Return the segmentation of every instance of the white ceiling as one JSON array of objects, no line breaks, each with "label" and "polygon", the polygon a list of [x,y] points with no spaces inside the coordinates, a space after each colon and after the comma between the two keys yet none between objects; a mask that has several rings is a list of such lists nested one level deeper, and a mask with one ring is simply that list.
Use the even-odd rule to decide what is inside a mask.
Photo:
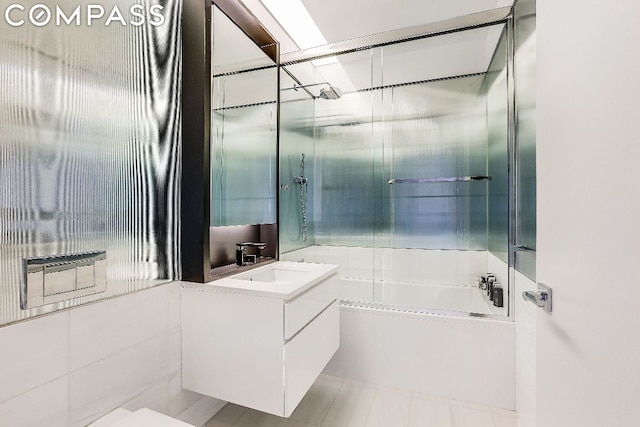
[{"label": "white ceiling", "polygon": [[[513,5],[514,0],[301,0],[327,41],[333,43],[359,37],[412,26],[427,24],[496,8]],[[296,45],[259,0],[241,0],[274,36],[281,44],[281,52],[285,53],[298,50]]]},{"label": "white ceiling", "polygon": [[349,39],[382,32],[413,26],[436,22],[500,7],[513,5],[513,0],[301,0],[329,43],[333,43]]},{"label": "white ceiling", "polygon": [[[328,42],[332,43],[397,29],[436,22],[500,7],[512,5],[514,0],[301,0]],[[411,43],[406,46],[398,45],[386,48],[384,80],[378,83],[391,84],[486,71],[501,32],[500,28],[492,29],[485,28],[472,32],[466,32],[417,43]],[[338,63],[321,66],[312,62],[288,68],[305,84],[330,81],[345,92],[371,86],[371,59],[368,53],[363,53],[364,59],[355,54],[338,57]],[[281,44],[281,53],[299,50],[297,46],[259,0],[241,0]],[[230,40],[224,44],[235,50],[236,59],[241,46],[236,42]],[[303,96],[303,93],[291,91],[285,98]],[[316,95],[321,86],[311,89]]]}]

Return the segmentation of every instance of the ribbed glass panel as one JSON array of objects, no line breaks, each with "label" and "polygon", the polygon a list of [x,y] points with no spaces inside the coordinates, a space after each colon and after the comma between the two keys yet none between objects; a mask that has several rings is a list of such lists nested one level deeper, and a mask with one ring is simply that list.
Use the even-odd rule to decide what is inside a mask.
[{"label": "ribbed glass panel", "polygon": [[[315,181],[316,201],[315,219],[316,223],[316,240],[317,244],[372,247],[373,242],[373,229],[376,217],[376,209],[380,209],[382,201],[375,198],[375,184],[373,178],[371,134],[371,123],[354,123],[344,125],[326,126],[316,129],[316,149],[317,161]],[[351,95],[345,95],[346,102]]]},{"label": "ribbed glass panel", "polygon": [[506,263],[508,262],[509,230],[509,184],[508,165],[509,161],[508,142],[508,106],[506,64],[506,32],[504,32],[497,47],[486,78],[484,88],[487,98],[488,158],[488,174],[492,176],[488,189],[488,235],[489,251]]},{"label": "ribbed glass panel", "polygon": [[[385,142],[385,155],[389,179],[447,178],[469,176],[486,176],[487,153],[484,97],[478,95],[483,81],[483,75],[385,89],[385,99],[391,99],[391,110],[385,115],[385,123],[390,129],[390,140]],[[487,181],[475,182],[402,183],[389,185],[391,209],[389,221],[393,236],[392,247],[404,248],[479,250],[487,248],[486,232],[487,222]]]},{"label": "ribbed glass panel", "polygon": [[[313,127],[314,101],[310,96],[304,99],[281,102],[280,109],[281,118],[280,127],[280,196],[279,245],[281,254],[315,244],[314,209],[315,181],[315,152]],[[306,177],[306,184],[296,181],[296,177]],[[304,154],[304,168],[302,168],[302,158]]]},{"label": "ribbed glass panel", "polygon": [[[344,95],[336,100],[316,99],[313,125],[300,101],[282,109],[282,122],[296,122],[294,139],[307,142],[300,135],[310,135],[310,127],[314,126],[315,162],[313,213],[315,244],[336,247],[324,247],[317,252],[318,258],[341,264],[343,297],[352,301],[362,301],[422,310],[444,310],[505,315],[507,308],[495,308],[471,285],[489,266],[487,254],[492,237],[501,254],[506,254],[509,218],[508,201],[506,53],[504,41],[498,46],[504,24],[465,32],[400,43],[338,56],[336,62],[314,67],[306,62],[287,67],[316,97],[325,80],[342,88]],[[470,177],[493,177],[462,182],[400,183],[389,184],[389,180]],[[286,91],[288,99],[300,99],[302,88]],[[282,214],[280,227],[289,227],[287,223],[296,217]],[[295,168],[296,150],[289,161],[289,169]],[[492,215],[502,215],[490,223]],[[283,177],[290,180],[290,170]]]},{"label": "ribbed glass panel", "polygon": [[535,97],[536,89],[536,25],[535,2],[529,1],[519,1],[516,10],[516,52],[515,56],[516,94],[518,117],[517,135],[518,147],[518,198],[517,202],[518,210],[519,239],[518,244],[532,249],[536,249],[536,101]]},{"label": "ribbed glass panel", "polygon": [[[38,1],[24,2],[26,22],[20,27],[0,26],[0,229],[0,325],[61,308],[133,291],[177,278],[180,274],[178,253],[180,149],[181,1],[162,1],[165,23],[154,27],[148,20],[142,26],[124,25],[117,21],[105,26],[106,16],[87,27],[84,8],[81,25],[57,26],[53,22],[38,28],[29,22],[27,12]],[[25,311],[19,309],[22,258],[68,254],[106,249],[107,255],[107,292]],[[131,2],[120,0],[108,3],[107,13],[117,4],[128,22]],[[70,12],[77,3],[63,2],[57,3]]]},{"label": "ribbed glass panel", "polygon": [[534,281],[536,280],[536,258],[534,254],[525,252],[516,252],[515,261],[515,269]]},{"label": "ribbed glass panel", "polygon": [[325,66],[320,69],[333,85],[337,85],[346,93],[339,99],[329,100],[316,98],[315,117],[316,167],[315,172],[315,221],[316,243],[326,245],[355,246],[372,247],[374,240],[373,231],[384,201],[378,197],[379,181],[374,181],[374,155],[376,146],[372,116],[375,92],[357,92],[372,87],[372,71],[371,50],[342,55],[339,63]]}]

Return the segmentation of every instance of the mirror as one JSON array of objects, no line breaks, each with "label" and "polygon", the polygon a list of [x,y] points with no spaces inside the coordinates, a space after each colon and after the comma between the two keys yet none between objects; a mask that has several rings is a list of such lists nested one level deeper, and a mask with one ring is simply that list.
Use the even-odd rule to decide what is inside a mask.
[{"label": "mirror", "polygon": [[[215,0],[212,9],[212,56],[210,158],[210,208],[209,257],[212,277],[226,274],[246,264],[252,264],[275,259],[277,252],[277,179],[279,92],[278,63],[278,44],[250,12],[240,3],[234,0]],[[240,242],[253,242],[261,245],[244,245],[238,257]]]},{"label": "mirror", "polygon": [[277,43],[249,36],[250,31],[238,27],[230,17],[214,4],[212,12],[213,26],[211,144],[211,214],[210,223],[211,227],[257,224],[275,224],[277,220],[277,181],[278,71],[276,60]]}]

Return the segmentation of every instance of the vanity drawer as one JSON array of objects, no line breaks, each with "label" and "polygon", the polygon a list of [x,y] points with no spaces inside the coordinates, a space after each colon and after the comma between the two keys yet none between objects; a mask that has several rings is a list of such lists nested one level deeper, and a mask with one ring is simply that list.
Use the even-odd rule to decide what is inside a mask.
[{"label": "vanity drawer", "polygon": [[291,301],[286,303],[284,307],[284,339],[287,340],[292,337],[329,305],[338,298],[337,276],[334,274],[306,292]]},{"label": "vanity drawer", "polygon": [[335,301],[297,335],[284,346],[284,371],[285,399],[284,416],[288,418],[332,357],[338,348],[340,339],[339,322],[340,315],[339,302]]}]

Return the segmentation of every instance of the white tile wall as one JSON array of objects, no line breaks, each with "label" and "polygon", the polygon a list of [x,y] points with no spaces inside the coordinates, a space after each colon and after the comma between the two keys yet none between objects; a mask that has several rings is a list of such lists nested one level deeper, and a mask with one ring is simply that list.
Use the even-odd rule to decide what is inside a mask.
[{"label": "white tile wall", "polygon": [[504,288],[508,282],[509,273],[509,269],[508,264],[501,260],[501,259],[490,253],[487,253],[487,272],[493,273],[496,277],[497,282],[502,284]]},{"label": "white tile wall", "polygon": [[0,404],[0,425],[4,426],[37,427],[41,426],[54,427],[66,427],[69,425],[68,412],[68,378],[65,376],[44,384],[29,391],[21,394]]},{"label": "white tile wall", "polygon": [[65,312],[39,318],[28,322],[0,328],[0,394],[0,403],[5,401],[65,375],[68,371],[69,347],[69,313]]},{"label": "white tile wall", "polygon": [[487,263],[487,251],[426,250],[405,249],[389,249],[391,253],[391,262],[390,267],[385,269],[384,281],[401,282],[424,283],[432,285],[444,285],[463,286],[473,284],[486,269]]},{"label": "white tile wall", "polygon": [[138,292],[126,297],[117,298],[89,306],[83,309],[69,311],[70,323],[69,327],[70,343],[70,370],[73,371],[93,363],[167,331],[168,327],[168,293],[166,287],[159,287],[142,292]]},{"label": "white tile wall", "polygon": [[483,274],[487,272],[487,251],[424,250],[414,249],[371,248],[335,246],[313,246],[285,254],[280,258],[283,260],[327,263],[340,265],[337,276],[346,278],[395,282],[423,283],[433,285],[471,285]]},{"label": "white tile wall", "polygon": [[516,271],[515,281],[516,351],[516,408],[519,415],[519,427],[536,427],[536,319],[538,308],[534,305],[523,300],[520,296],[524,290],[537,290],[537,283]]},{"label": "white tile wall", "polygon": [[126,402],[122,407],[123,408],[134,412],[143,408],[147,408],[158,412],[166,414],[169,406],[168,399],[168,394],[166,390],[166,381],[164,378],[153,385],[132,399]]},{"label": "white tile wall", "polygon": [[128,400],[134,398],[164,378],[166,396],[168,359],[167,335],[161,334],[125,350],[116,353],[97,362],[69,374],[70,413],[72,425],[84,426],[112,409],[121,406]]},{"label": "white tile wall", "polygon": [[180,284],[171,283],[128,295],[0,328],[0,426],[83,426],[118,407],[134,410],[147,407],[168,415],[188,419],[191,424],[202,426],[220,408],[222,402],[182,389],[181,378]]}]

